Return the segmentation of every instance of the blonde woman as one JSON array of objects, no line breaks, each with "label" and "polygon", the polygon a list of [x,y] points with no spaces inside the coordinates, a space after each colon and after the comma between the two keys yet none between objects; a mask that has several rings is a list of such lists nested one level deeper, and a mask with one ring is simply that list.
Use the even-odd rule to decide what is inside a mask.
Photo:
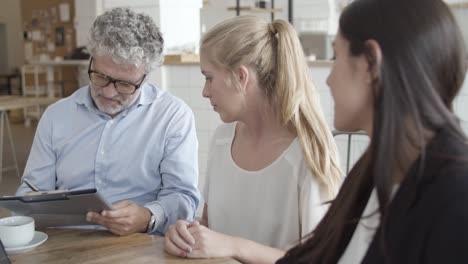
[{"label": "blonde woman", "polygon": [[284,250],[299,242],[301,238],[315,228],[327,209],[323,203],[333,198],[341,182],[336,147],[320,107],[318,96],[309,76],[309,72],[296,32],[288,22],[279,19],[269,23],[257,17],[236,17],[222,22],[205,34],[201,42],[201,72],[207,78],[202,95],[209,99],[214,109],[225,123],[216,130],[209,155],[206,184],[204,190],[205,205],[201,223],[181,220],[169,227],[166,237],[166,250],[171,254],[191,258],[232,257],[244,263],[272,263],[285,254]]}]

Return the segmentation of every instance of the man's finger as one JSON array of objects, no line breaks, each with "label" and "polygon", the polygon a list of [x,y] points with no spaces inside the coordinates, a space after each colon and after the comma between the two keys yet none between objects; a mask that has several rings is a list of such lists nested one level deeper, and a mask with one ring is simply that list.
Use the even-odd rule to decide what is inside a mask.
[{"label": "man's finger", "polygon": [[86,220],[89,222],[93,222],[98,221],[103,217],[98,213],[92,212],[88,212],[86,216]]},{"label": "man's finger", "polygon": [[89,222],[91,222],[93,218],[95,218],[98,213],[92,212],[88,212],[86,215],[86,220]]},{"label": "man's finger", "polygon": [[87,221],[92,222],[96,224],[101,225],[109,229],[111,225],[122,225],[122,218],[112,218],[106,217],[96,213],[88,213],[87,216]]},{"label": "man's finger", "polygon": [[126,207],[122,207],[124,208],[121,208],[109,211],[110,210],[105,210],[102,212],[102,216],[110,218],[117,218],[128,217],[129,215],[129,211]]},{"label": "man's finger", "polygon": [[124,200],[122,201],[117,202],[112,205],[114,210],[123,208],[128,206],[132,204],[133,203],[127,200]]},{"label": "man's finger", "polygon": [[101,225],[107,227],[108,227],[107,219],[98,214],[88,214],[87,217],[87,221],[92,222],[96,224]]}]

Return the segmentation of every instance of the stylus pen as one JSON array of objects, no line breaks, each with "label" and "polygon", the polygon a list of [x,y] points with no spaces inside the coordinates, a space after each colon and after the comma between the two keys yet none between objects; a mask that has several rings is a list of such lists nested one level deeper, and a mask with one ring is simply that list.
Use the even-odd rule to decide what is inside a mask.
[{"label": "stylus pen", "polygon": [[24,179],[23,180],[26,184],[27,185],[34,191],[39,192],[40,190],[39,188],[30,182],[28,181],[30,180]]}]

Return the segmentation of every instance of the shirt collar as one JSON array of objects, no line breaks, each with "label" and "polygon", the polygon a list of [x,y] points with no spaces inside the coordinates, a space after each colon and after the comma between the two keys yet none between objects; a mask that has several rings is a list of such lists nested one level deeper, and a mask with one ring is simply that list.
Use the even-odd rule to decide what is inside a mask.
[{"label": "shirt collar", "polygon": [[80,105],[83,105],[90,109],[94,108],[94,105],[91,97],[90,90],[90,85],[88,85],[78,90],[75,98],[75,102]]},{"label": "shirt collar", "polygon": [[144,105],[148,105],[153,103],[156,99],[160,97],[161,93],[156,87],[148,83],[144,83],[141,87],[140,89],[142,89],[139,99],[138,98],[136,104],[137,106]]}]

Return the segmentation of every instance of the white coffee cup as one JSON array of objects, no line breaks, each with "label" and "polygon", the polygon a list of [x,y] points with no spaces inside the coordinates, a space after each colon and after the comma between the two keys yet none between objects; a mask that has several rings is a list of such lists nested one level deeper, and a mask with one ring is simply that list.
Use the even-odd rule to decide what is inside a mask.
[{"label": "white coffee cup", "polygon": [[33,239],[35,231],[35,223],[33,217],[23,216],[13,216],[0,219],[0,238],[3,244],[7,248],[11,248],[23,246],[27,245]]}]

